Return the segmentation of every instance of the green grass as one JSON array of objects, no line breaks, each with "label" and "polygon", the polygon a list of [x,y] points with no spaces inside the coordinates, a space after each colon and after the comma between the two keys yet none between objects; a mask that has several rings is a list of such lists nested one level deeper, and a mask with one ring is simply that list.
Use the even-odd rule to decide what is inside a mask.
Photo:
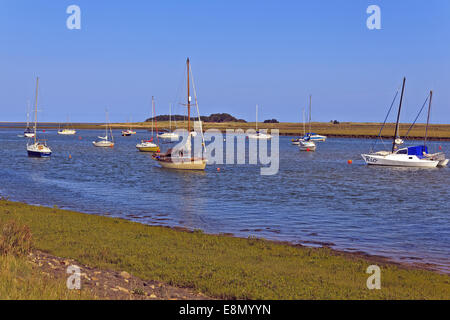
[{"label": "green grass", "polygon": [[68,290],[66,286],[66,279],[57,279],[51,278],[47,275],[40,272],[37,268],[32,266],[30,262],[23,256],[2,255],[0,258],[0,300],[61,300],[90,299],[92,298],[86,291]]},{"label": "green grass", "polygon": [[159,280],[173,285],[188,287],[216,298],[281,299],[450,299],[450,281],[448,276],[422,270],[405,269],[394,265],[381,265],[382,290],[367,290],[366,285],[366,268],[373,263],[367,260],[339,254],[329,249],[303,248],[262,240],[209,235],[199,232],[184,232],[162,227],[149,226],[122,220],[61,210],[54,208],[38,207],[1,200],[0,205],[0,221],[13,219],[29,226],[33,234],[35,247],[61,257],[75,259],[84,264],[121,271],[125,270],[141,278]]}]

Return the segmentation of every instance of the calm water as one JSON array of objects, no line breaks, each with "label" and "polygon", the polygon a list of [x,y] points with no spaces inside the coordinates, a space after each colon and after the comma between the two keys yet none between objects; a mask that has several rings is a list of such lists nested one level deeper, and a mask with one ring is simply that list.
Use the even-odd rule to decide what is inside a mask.
[{"label": "calm water", "polygon": [[[16,137],[22,130],[0,130],[0,194],[8,196],[13,200],[36,204],[73,209],[94,214],[105,214],[153,225],[181,226],[211,233],[232,233],[238,236],[253,236],[289,241],[311,245],[320,245],[326,243],[334,248],[383,255],[402,261],[438,264],[447,273],[450,269],[450,226],[449,185],[450,169],[414,169],[370,167],[364,165],[358,154],[368,151],[374,140],[354,139],[331,139],[319,145],[316,153],[301,153],[296,146],[291,146],[289,137],[280,137],[280,172],[273,176],[261,176],[258,165],[220,165],[222,171],[216,172],[217,165],[208,165],[206,172],[191,172],[171,171],[160,168],[146,153],[139,153],[135,148],[136,142],[146,136],[146,132],[140,132],[134,137],[121,137],[119,131],[115,132],[116,146],[113,150],[92,147],[92,141],[103,132],[80,130],[76,136],[58,136],[54,130],[45,133],[54,154],[51,159],[35,159],[27,157],[24,138]],[[440,145],[450,153],[450,142],[431,142],[430,147],[436,149]],[[355,160],[351,166],[346,163],[349,158]]]}]

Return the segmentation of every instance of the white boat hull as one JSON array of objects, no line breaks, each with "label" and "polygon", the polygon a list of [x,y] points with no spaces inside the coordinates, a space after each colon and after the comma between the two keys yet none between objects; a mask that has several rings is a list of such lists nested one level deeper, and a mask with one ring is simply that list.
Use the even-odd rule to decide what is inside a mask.
[{"label": "white boat hull", "polygon": [[299,150],[302,151],[314,151],[316,150],[316,146],[314,142],[310,141],[304,141],[300,140],[299,143]]},{"label": "white boat hull", "polygon": [[114,147],[114,142],[108,141],[94,141],[93,144],[96,147]]},{"label": "white boat hull", "polygon": [[411,167],[430,168],[437,167],[439,161],[436,160],[422,159],[414,155],[400,154],[390,154],[386,155],[370,154],[362,154],[361,156],[368,165],[388,166],[407,167]]},{"label": "white boat hull", "polygon": [[161,139],[170,140],[177,140],[179,139],[179,135],[174,133],[164,133],[157,136]]},{"label": "white boat hull", "polygon": [[59,133],[57,134],[62,135],[74,135],[76,134],[76,130],[62,130],[57,132]]},{"label": "white boat hull", "polygon": [[249,135],[248,138],[251,139],[265,140],[269,140],[273,137],[271,135],[267,134],[251,134],[253,135]]}]

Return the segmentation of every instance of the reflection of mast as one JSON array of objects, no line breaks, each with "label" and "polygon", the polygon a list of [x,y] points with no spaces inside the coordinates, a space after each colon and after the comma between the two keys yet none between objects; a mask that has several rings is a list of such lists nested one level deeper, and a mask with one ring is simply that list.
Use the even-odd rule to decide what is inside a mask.
[{"label": "reflection of mast", "polygon": [[394,136],[393,141],[392,152],[394,152],[396,147],[396,141],[399,130],[399,123],[401,111],[402,104],[404,92],[406,79],[404,76],[403,81],[402,90],[401,95],[398,112],[397,119]]},{"label": "reflection of mast", "polygon": [[430,95],[428,111],[427,121],[426,130],[425,134],[424,145],[426,145],[428,129],[430,117],[431,108],[432,100],[433,91],[430,91]]}]

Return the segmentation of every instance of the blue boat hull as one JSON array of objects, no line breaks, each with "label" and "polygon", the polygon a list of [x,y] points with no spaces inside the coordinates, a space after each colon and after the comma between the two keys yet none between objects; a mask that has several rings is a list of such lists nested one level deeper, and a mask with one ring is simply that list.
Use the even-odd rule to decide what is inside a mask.
[{"label": "blue boat hull", "polygon": [[51,155],[51,151],[50,153],[48,152],[42,152],[30,151],[26,151],[28,152],[28,156],[30,157],[34,157],[43,158],[50,157]]}]

